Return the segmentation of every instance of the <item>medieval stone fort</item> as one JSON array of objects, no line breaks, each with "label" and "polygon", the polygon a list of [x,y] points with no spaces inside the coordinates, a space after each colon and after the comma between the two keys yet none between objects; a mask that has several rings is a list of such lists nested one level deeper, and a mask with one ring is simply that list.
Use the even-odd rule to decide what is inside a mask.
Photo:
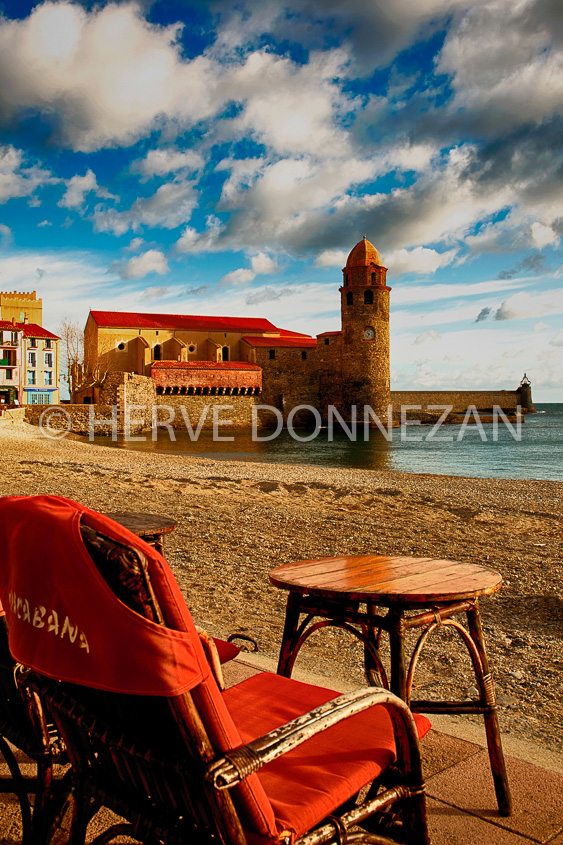
[{"label": "medieval stone fort", "polygon": [[400,413],[402,406],[415,406],[423,418],[431,406],[451,406],[453,415],[462,414],[471,406],[488,414],[496,406],[513,415],[518,405],[533,411],[530,388],[526,379],[517,389],[493,391],[390,391],[389,305],[391,288],[387,284],[387,273],[378,250],[364,236],[348,255],[340,286],[341,330],[321,333],[314,337],[279,328],[266,319],[94,311],[89,314],[84,333],[85,369],[92,376],[73,401],[78,404],[95,404],[97,416],[105,419],[111,406],[119,408],[121,430],[126,407],[136,405],[136,430],[149,426],[153,406],[162,405],[175,409],[179,428],[182,424],[181,407],[197,421],[205,405],[228,405],[232,425],[248,426],[258,407],[260,424],[271,424],[265,405],[279,410],[285,419],[299,407],[300,423],[311,421],[311,409],[317,410],[324,421],[330,405],[346,420],[366,407],[382,421]]}]

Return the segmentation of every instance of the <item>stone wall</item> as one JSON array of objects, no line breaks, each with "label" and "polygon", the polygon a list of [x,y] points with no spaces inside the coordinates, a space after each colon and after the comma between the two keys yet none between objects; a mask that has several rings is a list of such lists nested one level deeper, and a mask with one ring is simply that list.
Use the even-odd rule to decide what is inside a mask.
[{"label": "stone wall", "polygon": [[[201,420],[201,430],[212,430],[215,422],[220,436],[228,436],[231,428],[250,428],[252,424],[252,410],[255,405],[265,404],[259,396],[158,396],[156,415],[157,422],[168,422],[174,430],[188,430],[184,415],[186,414],[193,431],[195,432]],[[275,423],[275,416],[267,411],[257,411],[258,426],[272,427]]]},{"label": "stone wall", "polygon": [[[453,406],[453,412],[464,413],[469,406],[473,405],[480,411],[492,412],[493,406],[498,406],[505,411],[515,411],[520,399],[518,391],[508,391],[504,390],[492,391],[480,390],[482,391],[391,391],[391,402],[395,416],[400,415],[401,406],[421,406],[422,412],[426,412],[427,405]],[[414,418],[417,414],[411,410],[408,416]]]},{"label": "stone wall", "polygon": [[304,403],[318,406],[318,375],[317,350],[313,347],[276,347],[274,360],[269,357],[270,348],[266,347],[256,347],[256,363],[263,368],[263,383],[260,403],[273,406],[287,413],[293,406]]},{"label": "stone wall", "polygon": [[117,413],[113,410],[116,406],[107,405],[64,404],[60,405],[31,405],[25,406],[25,417],[28,422],[35,425],[41,425],[48,437],[49,429],[57,432],[67,431],[78,434],[85,435],[89,434],[91,414],[94,418],[93,431],[95,435],[111,435],[114,427],[117,433],[120,433]]}]

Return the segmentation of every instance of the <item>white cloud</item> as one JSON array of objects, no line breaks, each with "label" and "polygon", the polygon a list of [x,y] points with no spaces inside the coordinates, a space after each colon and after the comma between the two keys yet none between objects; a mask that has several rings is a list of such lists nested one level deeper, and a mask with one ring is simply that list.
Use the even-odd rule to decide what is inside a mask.
[{"label": "white cloud", "polygon": [[218,247],[218,240],[223,227],[221,221],[217,218],[213,216],[209,216],[206,222],[208,227],[202,232],[198,232],[195,228],[188,226],[184,229],[182,235],[176,244],[176,249],[181,253],[195,253],[212,251]]},{"label": "white cloud", "polygon": [[144,243],[144,239],[140,237],[137,237],[132,239],[127,247],[125,247],[125,252],[134,252],[139,250]]},{"label": "white cloud", "polygon": [[226,287],[232,285],[239,286],[248,284],[258,275],[265,275],[277,272],[279,268],[275,260],[270,256],[265,253],[261,252],[251,257],[251,268],[241,268],[230,272],[223,276],[220,281],[220,287]]},{"label": "white cloud", "polygon": [[142,18],[140,5],[111,3],[88,12],[77,4],[64,0],[60,2],[45,2],[35,7],[27,18],[20,20],[0,19],[0,85],[3,95],[3,110],[9,117],[21,109],[36,109],[48,116],[55,113],[59,114],[61,140],[76,150],[89,151],[116,144],[129,145],[158,125],[159,118],[178,120],[187,124],[209,116],[224,102],[220,87],[220,69],[203,56],[187,61],[182,58],[178,40],[181,29],[180,25],[160,26],[151,24]]},{"label": "white cloud", "polygon": [[104,189],[98,186],[96,177],[92,170],[89,168],[84,176],[76,175],[66,182],[67,188],[66,192],[57,204],[62,207],[71,209],[80,210],[84,204],[86,194],[93,192],[99,197],[117,199]]},{"label": "white cloud", "polygon": [[536,10],[534,0],[491,0],[487,3],[474,4],[458,16],[446,37],[438,62],[438,72],[451,75],[455,93],[452,109],[481,110],[488,125],[506,131],[508,127],[532,121],[537,121],[559,109],[563,98],[563,54],[554,46],[557,30],[555,6],[551,20],[548,8]]},{"label": "white cloud", "polygon": [[347,56],[343,51],[333,50],[310,55],[308,64],[302,66],[270,52],[258,51],[251,54],[241,67],[233,69],[223,83],[225,93],[243,105],[242,112],[232,120],[233,127],[244,135],[251,134],[280,155],[312,154],[326,156],[328,150],[333,155],[346,155],[350,149],[346,132],[340,128],[336,120],[340,113],[350,109],[351,103],[334,80],[340,75]]},{"label": "white cloud", "polygon": [[0,248],[6,248],[12,245],[13,241],[13,235],[12,231],[8,226],[4,224],[0,224]]},{"label": "white cloud", "polygon": [[441,253],[436,250],[419,246],[409,250],[405,249],[396,250],[390,253],[385,257],[385,261],[391,274],[395,277],[399,277],[408,273],[416,273],[422,275],[434,273],[440,268],[452,263],[456,256],[458,250],[451,250]]},{"label": "white cloud", "polygon": [[432,329],[425,332],[419,335],[414,339],[413,344],[418,345],[440,340],[441,336],[437,330]]},{"label": "white cloud", "polygon": [[555,315],[563,313],[563,289],[558,289],[531,293],[527,292],[520,292],[503,301],[495,316],[495,320],[502,321],[509,320],[536,319]]},{"label": "white cloud", "polygon": [[533,330],[535,332],[542,332],[550,329],[550,326],[544,322],[540,321],[534,325]]},{"label": "white cloud", "polygon": [[157,300],[165,298],[169,294],[170,290],[168,286],[161,286],[159,287],[149,287],[145,289],[141,295],[140,300]]},{"label": "white cloud", "polygon": [[560,238],[558,234],[549,226],[543,224],[537,221],[535,221],[531,226],[532,239],[535,245],[540,249],[546,246],[553,245],[558,245]]},{"label": "white cloud", "polygon": [[39,228],[40,227],[48,227],[53,225],[54,224],[50,221],[46,219],[37,224]]},{"label": "white cloud", "polygon": [[252,271],[257,275],[275,273],[279,268],[276,261],[270,256],[262,252],[261,252],[251,257],[251,263]]},{"label": "white cloud", "polygon": [[349,252],[344,250],[334,249],[327,249],[318,254],[315,260],[315,266],[324,268],[331,267],[338,267],[341,269],[345,266]]},{"label": "white cloud", "polygon": [[140,255],[134,256],[125,263],[119,262],[112,262],[111,269],[118,273],[122,279],[140,279],[151,273],[156,273],[160,275],[166,274],[169,270],[167,259],[161,251],[152,249]]},{"label": "white cloud", "polygon": [[144,159],[134,161],[130,168],[132,173],[139,173],[146,179],[156,176],[167,176],[173,173],[183,173],[199,171],[204,166],[204,159],[202,155],[194,150],[181,151],[173,147],[150,150]]},{"label": "white cloud", "polygon": [[192,182],[179,180],[166,183],[160,186],[153,195],[145,198],[138,198],[128,210],[122,211],[112,208],[97,207],[93,215],[95,230],[101,232],[112,232],[116,235],[121,235],[130,230],[136,231],[143,225],[150,227],[160,227],[171,229],[181,225],[189,220],[198,201],[198,195]]},{"label": "white cloud", "polygon": [[4,203],[11,199],[20,197],[31,196],[38,187],[50,184],[55,184],[58,180],[51,176],[50,172],[35,166],[23,167],[23,152],[9,145],[0,147],[0,203]]},{"label": "white cloud", "polygon": [[256,275],[253,270],[244,268],[239,268],[224,275],[220,280],[221,287],[246,285],[254,279]]},{"label": "white cloud", "polygon": [[563,347],[563,329],[562,329],[557,332],[557,334],[549,341],[550,345],[558,347]]}]

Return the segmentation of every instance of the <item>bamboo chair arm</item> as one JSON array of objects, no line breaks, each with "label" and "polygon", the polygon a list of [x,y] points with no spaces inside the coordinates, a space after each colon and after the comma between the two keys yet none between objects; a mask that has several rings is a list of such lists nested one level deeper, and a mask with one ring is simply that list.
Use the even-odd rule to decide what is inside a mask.
[{"label": "bamboo chair arm", "polygon": [[383,705],[388,712],[393,723],[397,755],[407,779],[414,787],[423,784],[417,730],[410,710],[402,700],[387,690],[379,688],[357,690],[338,697],[293,720],[246,745],[234,749],[208,766],[207,776],[216,790],[231,788],[262,767],[297,747],[315,735],[375,705]]}]

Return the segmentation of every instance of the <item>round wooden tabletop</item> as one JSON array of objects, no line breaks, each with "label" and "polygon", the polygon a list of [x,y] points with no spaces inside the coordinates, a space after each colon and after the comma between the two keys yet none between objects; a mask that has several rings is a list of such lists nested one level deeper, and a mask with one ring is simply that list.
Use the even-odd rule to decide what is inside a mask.
[{"label": "round wooden tabletop", "polygon": [[478,565],[449,560],[415,557],[392,557],[380,555],[361,555],[317,559],[286,564],[271,571],[270,582],[278,587],[300,593],[336,598],[344,596],[353,600],[373,601],[384,606],[394,603],[430,604],[468,599],[498,591],[502,584],[502,576],[497,572]]},{"label": "round wooden tabletop", "polygon": [[114,512],[103,514],[118,523],[138,536],[142,538],[149,536],[162,535],[169,533],[177,526],[177,522],[171,518],[155,514],[130,512]]}]

